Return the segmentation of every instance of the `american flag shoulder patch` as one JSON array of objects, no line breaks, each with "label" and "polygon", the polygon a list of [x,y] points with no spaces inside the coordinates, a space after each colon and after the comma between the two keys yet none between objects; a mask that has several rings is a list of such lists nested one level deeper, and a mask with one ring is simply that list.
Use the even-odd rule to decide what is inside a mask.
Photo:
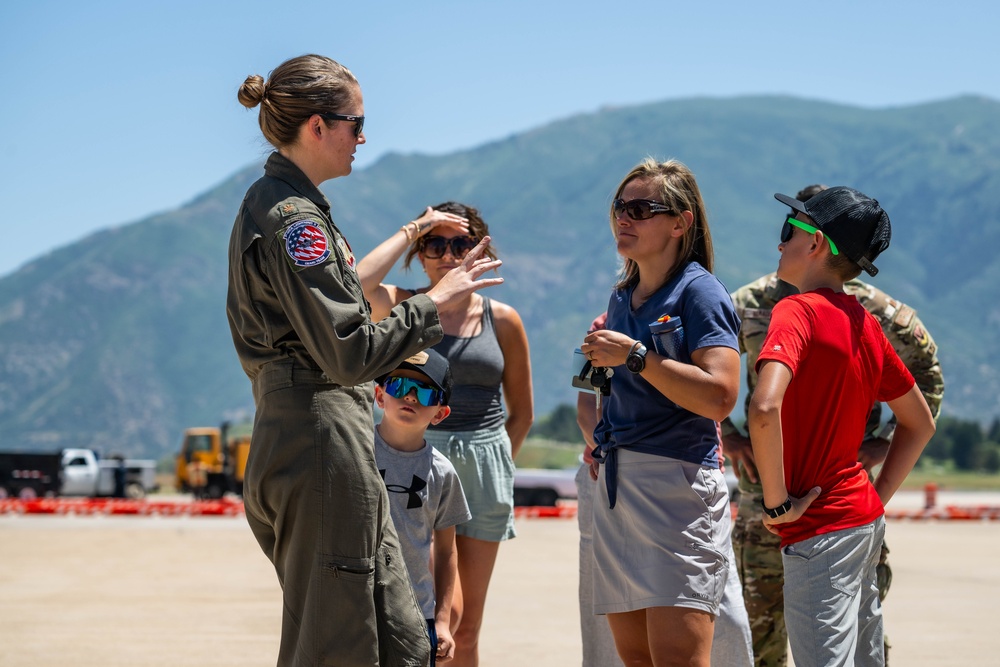
[{"label": "american flag shoulder patch", "polygon": [[283,235],[286,252],[293,265],[301,268],[315,266],[324,262],[328,259],[331,253],[331,245],[322,224],[314,220],[304,219],[293,223],[284,230]]}]

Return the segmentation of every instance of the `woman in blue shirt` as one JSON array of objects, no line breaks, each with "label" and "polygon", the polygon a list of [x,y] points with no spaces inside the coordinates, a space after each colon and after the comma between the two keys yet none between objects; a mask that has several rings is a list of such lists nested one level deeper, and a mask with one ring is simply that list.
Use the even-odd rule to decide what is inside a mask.
[{"label": "woman in blue shirt", "polygon": [[[709,666],[714,621],[726,582],[729,497],[720,467],[717,422],[729,415],[738,397],[740,365],[737,338],[739,323],[726,288],[712,274],[713,250],[704,204],[693,173],[677,160],[660,163],[648,159],[633,169],[618,186],[611,209],[611,228],[624,265],[609,303],[607,328],[589,334],[581,348],[595,367],[614,367],[610,394],[604,402],[595,437],[599,480],[594,516],[595,614],[606,614],[620,655],[626,664],[663,664],[685,655],[690,664]],[[684,342],[675,360],[656,353],[649,326],[663,315],[682,318]]]}]

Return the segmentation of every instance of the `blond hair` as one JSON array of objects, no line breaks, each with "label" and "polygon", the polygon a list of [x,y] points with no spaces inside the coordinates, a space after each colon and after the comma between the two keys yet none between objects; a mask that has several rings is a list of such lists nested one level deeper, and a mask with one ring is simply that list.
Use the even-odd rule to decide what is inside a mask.
[{"label": "blond hair", "polygon": [[[614,199],[618,199],[629,182],[638,179],[651,183],[660,191],[660,202],[677,212],[690,211],[693,217],[692,223],[681,238],[681,244],[676,261],[667,273],[664,284],[673,276],[677,269],[692,261],[700,264],[711,274],[714,266],[713,246],[703,199],[694,176],[687,166],[676,160],[658,162],[651,158],[646,158],[626,175],[615,192]],[[639,267],[633,260],[626,258],[615,285],[615,289],[624,289],[637,283],[639,278]],[[619,233],[613,206],[610,211],[610,225],[616,240]]]}]

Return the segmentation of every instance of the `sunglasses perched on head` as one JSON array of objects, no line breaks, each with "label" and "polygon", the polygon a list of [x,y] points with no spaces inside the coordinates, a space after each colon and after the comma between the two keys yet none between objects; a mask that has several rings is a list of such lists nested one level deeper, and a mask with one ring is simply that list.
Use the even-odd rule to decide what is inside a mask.
[{"label": "sunglasses perched on head", "polygon": [[410,392],[415,390],[415,395],[418,403],[423,406],[441,405],[444,396],[443,391],[421,380],[406,377],[394,376],[388,376],[381,385],[386,393],[395,398],[403,400]]},{"label": "sunglasses perched on head", "polygon": [[453,257],[457,259],[462,259],[479,243],[475,238],[468,236],[458,236],[450,238],[430,235],[421,238],[418,249],[429,259],[439,259],[444,256],[446,250],[450,250]]},{"label": "sunglasses perched on head", "polygon": [[[793,227],[797,227],[811,234],[815,234],[819,229],[800,220],[789,214],[786,218],[781,230],[780,239],[781,243],[786,243],[791,239],[793,232]],[[830,246],[833,255],[838,255],[839,252],[834,242],[828,235],[824,234]]]},{"label": "sunglasses perched on head", "polygon": [[355,138],[359,138],[362,133],[364,125],[365,117],[364,115],[349,115],[330,113],[324,113],[319,115],[326,120],[335,120],[346,121],[355,123],[354,130],[354,134]]},{"label": "sunglasses perched on head", "polygon": [[676,215],[675,211],[669,207],[659,202],[642,199],[634,199],[629,201],[625,201],[621,199],[614,199],[612,203],[612,208],[616,218],[620,217],[623,213],[627,214],[630,219],[636,221],[649,219],[658,214]]}]

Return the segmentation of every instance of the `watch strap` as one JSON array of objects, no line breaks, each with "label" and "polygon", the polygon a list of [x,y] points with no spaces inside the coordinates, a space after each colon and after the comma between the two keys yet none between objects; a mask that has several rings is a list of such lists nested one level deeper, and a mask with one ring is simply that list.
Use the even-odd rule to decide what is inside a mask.
[{"label": "watch strap", "polygon": [[772,518],[777,518],[787,513],[792,507],[792,501],[790,495],[782,504],[774,508],[768,508],[765,503],[762,497],[761,502],[761,507],[765,514]]}]

